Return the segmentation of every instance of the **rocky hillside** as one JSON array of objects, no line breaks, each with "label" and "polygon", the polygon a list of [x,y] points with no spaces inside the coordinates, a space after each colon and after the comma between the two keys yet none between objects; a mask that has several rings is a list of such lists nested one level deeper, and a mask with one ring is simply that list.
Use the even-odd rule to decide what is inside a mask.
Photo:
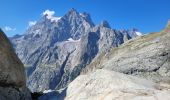
[{"label": "rocky hillside", "polygon": [[0,28],[0,100],[31,100],[31,97],[29,91],[26,87],[26,77],[23,64],[21,62],[15,53],[13,48],[12,47],[12,46],[8,39],[2,31]]},{"label": "rocky hillside", "polygon": [[49,89],[60,89],[65,87],[74,79],[79,75],[82,69],[86,67],[91,61],[103,52],[108,52],[112,48],[120,46],[123,43],[128,40],[141,35],[136,29],[130,30],[119,30],[111,29],[107,21],[103,21],[98,25],[94,25],[88,13],[80,13],[75,10],[76,9],[72,9],[60,18],[52,17],[46,14],[39,19],[36,24],[31,27],[22,35],[17,35],[11,38],[10,39],[14,47],[17,54],[23,63],[26,69],[28,79],[27,84],[29,88],[32,92],[48,90]]},{"label": "rocky hillside", "polygon": [[107,69],[131,75],[138,76],[153,80],[157,82],[166,82],[170,83],[170,23],[168,23],[167,27],[162,31],[157,33],[153,33],[133,39],[125,43],[118,47],[111,50],[107,53],[103,53],[97,58],[93,60],[91,64],[86,67],[82,73],[87,73],[97,69]]}]

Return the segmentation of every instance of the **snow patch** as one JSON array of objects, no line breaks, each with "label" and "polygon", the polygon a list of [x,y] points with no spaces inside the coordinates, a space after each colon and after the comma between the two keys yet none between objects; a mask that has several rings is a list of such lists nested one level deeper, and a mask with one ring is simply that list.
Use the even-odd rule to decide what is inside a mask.
[{"label": "snow patch", "polygon": [[69,38],[68,40],[67,38],[67,42],[76,42],[80,41],[80,39],[78,40],[74,40],[73,38]]},{"label": "snow patch", "polygon": [[49,93],[55,91],[53,90],[44,90],[43,92],[44,94]]},{"label": "snow patch", "polygon": [[140,32],[134,32],[137,34],[135,35],[142,36],[142,33]]},{"label": "snow patch", "polygon": [[71,38],[69,38],[68,41],[76,41]]},{"label": "snow patch", "polygon": [[83,13],[78,14],[83,17],[85,17]]}]

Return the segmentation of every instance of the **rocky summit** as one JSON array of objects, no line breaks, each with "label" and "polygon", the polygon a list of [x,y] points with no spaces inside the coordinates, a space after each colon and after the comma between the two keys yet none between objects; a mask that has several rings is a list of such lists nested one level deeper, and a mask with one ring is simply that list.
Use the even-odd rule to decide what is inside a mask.
[{"label": "rocky summit", "polygon": [[74,9],[69,10],[64,16],[57,18],[54,16],[50,16],[47,14],[43,15],[37,23],[29,28],[23,35],[17,35],[10,38],[13,45],[18,56],[24,64],[26,69],[27,77],[27,85],[32,92],[38,92],[47,90],[52,89],[52,90],[65,88],[71,81],[75,79],[86,66],[91,63],[92,60],[96,58],[103,53],[109,52],[111,48],[117,47],[124,43],[124,42],[141,35],[142,34],[135,29],[129,30],[118,30],[112,29],[107,21],[102,21],[99,25],[95,25],[91,19],[90,15],[87,12],[81,13],[78,12]]},{"label": "rocky summit", "polygon": [[0,100],[31,100],[31,96],[28,89],[26,87],[26,77],[23,64],[22,63],[19,59],[15,53],[13,47],[12,49],[12,45],[1,29],[0,30]]}]

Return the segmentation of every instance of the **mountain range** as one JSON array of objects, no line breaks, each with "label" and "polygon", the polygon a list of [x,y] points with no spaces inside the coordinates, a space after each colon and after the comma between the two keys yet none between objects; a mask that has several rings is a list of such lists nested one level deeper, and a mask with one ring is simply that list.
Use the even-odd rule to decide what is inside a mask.
[{"label": "mountain range", "polygon": [[127,30],[120,30],[112,29],[107,21],[102,21],[99,25],[95,25],[92,20],[89,14],[85,12],[81,13],[77,12],[75,9],[71,9],[63,16],[59,18],[46,14],[39,19],[36,24],[28,28],[24,34],[20,35],[16,35],[10,38],[16,53],[23,63],[26,69],[27,77],[27,85],[29,89],[33,92],[39,92],[51,89],[53,90],[56,89],[56,90],[64,88],[80,74],[93,60],[98,58],[102,54],[106,54],[110,52],[111,48],[115,48],[118,47],[125,42],[131,39],[143,35],[137,29]]}]

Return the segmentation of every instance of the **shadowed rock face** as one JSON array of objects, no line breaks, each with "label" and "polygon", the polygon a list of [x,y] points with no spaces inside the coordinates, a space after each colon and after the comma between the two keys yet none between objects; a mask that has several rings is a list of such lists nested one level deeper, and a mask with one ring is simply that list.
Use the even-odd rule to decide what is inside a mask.
[{"label": "shadowed rock face", "polygon": [[26,81],[24,70],[23,64],[21,62],[15,53],[10,42],[8,40],[4,33],[0,30],[0,84],[1,86],[5,85],[9,85],[18,86],[16,87],[24,86]]},{"label": "shadowed rock face", "polygon": [[28,91],[25,86],[26,86],[26,82],[25,73],[23,65],[15,53],[13,49],[11,44],[5,35],[0,28],[0,100],[29,100],[31,99]]}]

